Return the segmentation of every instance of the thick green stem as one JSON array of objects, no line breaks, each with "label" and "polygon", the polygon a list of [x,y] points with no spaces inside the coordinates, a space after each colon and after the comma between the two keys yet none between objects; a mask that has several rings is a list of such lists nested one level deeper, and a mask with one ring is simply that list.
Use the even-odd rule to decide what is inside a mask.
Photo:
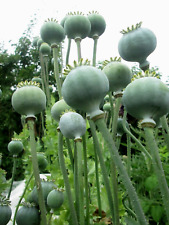
[{"label": "thick green stem", "polygon": [[32,173],[28,180],[26,184],[23,192],[20,198],[16,207],[14,216],[13,221],[13,225],[15,225],[16,217],[20,204],[21,204],[22,200],[23,199],[29,184],[33,176],[33,173]]},{"label": "thick green stem", "polygon": [[160,158],[158,147],[155,140],[154,136],[154,132],[153,128],[149,127],[145,127],[144,129],[146,138],[147,145],[151,152],[152,159],[153,163],[154,170],[157,176],[160,190],[161,192],[163,202],[166,213],[167,219],[169,223],[169,191],[165,176],[164,172]]},{"label": "thick green stem", "polygon": [[72,168],[73,172],[74,170],[74,160],[71,146],[70,141],[67,137],[66,139],[66,145],[67,143],[68,152],[71,164]]},{"label": "thick green stem", "polygon": [[46,82],[45,80],[46,85],[46,89],[47,101],[49,107],[51,103],[50,100],[50,94],[49,85],[49,81],[48,66],[48,56],[44,56],[45,70],[45,74]]},{"label": "thick green stem", "polygon": [[109,181],[109,177],[108,176],[106,167],[102,153],[102,152],[98,139],[96,132],[96,128],[94,122],[91,120],[89,120],[89,122],[92,134],[93,140],[94,145],[99,159],[101,169],[104,183],[105,185],[106,190],[109,204],[111,214],[113,219],[114,219],[114,208],[112,195]]},{"label": "thick green stem", "polygon": [[89,216],[89,191],[88,176],[87,158],[87,154],[86,139],[86,135],[83,135],[82,138],[83,145],[83,149],[84,165],[84,178],[85,192],[86,208],[86,218],[85,223],[86,221],[85,225],[90,225],[89,220],[90,219]]},{"label": "thick green stem", "polygon": [[100,189],[99,173],[99,169],[98,160],[97,151],[95,147],[97,146],[95,144],[94,147],[95,161],[95,167],[96,181],[97,194],[98,208],[99,212],[99,216],[102,217],[102,206],[101,202]]},{"label": "thick green stem", "polygon": [[41,68],[41,73],[42,85],[42,89],[45,93],[44,77],[45,77],[43,68],[44,66],[44,62],[42,53],[39,51],[39,55]]},{"label": "thick green stem", "polygon": [[96,118],[95,123],[97,126],[107,144],[109,150],[112,157],[117,168],[121,179],[127,191],[133,207],[137,216],[138,222],[139,220],[140,225],[148,225],[144,214],[142,209],[136,192],[134,187],[133,186],[125,168],[123,164],[117,149],[111,135],[108,130],[105,123],[103,118]]},{"label": "thick green stem", "polygon": [[80,61],[81,57],[82,59],[81,52],[81,38],[76,38],[75,40],[77,47],[78,61]]},{"label": "thick green stem", "polygon": [[14,179],[16,170],[17,158],[17,156],[15,155],[13,155],[13,164],[12,175],[11,182],[8,194],[7,198],[10,199],[10,197],[12,189]]},{"label": "thick green stem", "polygon": [[69,63],[69,59],[71,46],[71,39],[69,37],[68,42],[68,46],[66,54],[66,65],[70,64]]},{"label": "thick green stem", "polygon": [[160,119],[162,126],[164,137],[165,142],[167,146],[168,152],[169,150],[169,128],[167,122],[166,115],[164,115],[164,116],[160,118]]},{"label": "thick green stem", "polygon": [[113,103],[112,94],[110,90],[108,94],[109,96],[109,100],[111,107],[111,116],[113,122],[114,112],[114,108]]},{"label": "thick green stem", "polygon": [[61,91],[61,83],[59,75],[59,71],[58,58],[58,46],[56,45],[52,45],[54,46],[51,46],[53,50],[54,65],[54,73],[56,81],[57,87],[59,98],[60,100],[62,96]]},{"label": "thick green stem", "polygon": [[94,37],[93,38],[94,42],[93,51],[93,60],[92,65],[95,66],[96,66],[96,58],[97,48],[98,38],[100,37],[96,36]]},{"label": "thick green stem", "polygon": [[131,135],[127,134],[127,171],[130,178],[131,175],[131,141],[130,136]]},{"label": "thick green stem", "polygon": [[117,139],[116,138],[117,125],[117,121],[119,116],[119,111],[121,103],[121,97],[117,97],[115,101],[115,105],[113,119],[112,128],[113,140]]},{"label": "thick green stem", "polygon": [[62,173],[64,181],[67,197],[70,211],[70,213],[72,220],[72,224],[77,225],[78,225],[78,222],[76,213],[73,200],[71,190],[69,181],[67,172],[65,164],[64,156],[63,151],[63,136],[61,132],[59,130],[58,135],[58,154],[59,158],[60,166]]},{"label": "thick green stem", "polygon": [[29,130],[30,140],[31,153],[32,159],[33,171],[35,179],[36,186],[38,194],[38,200],[41,213],[41,219],[42,225],[47,225],[46,216],[46,209],[44,200],[42,191],[43,192],[41,184],[41,181],[39,173],[38,161],[37,157],[36,148],[36,144],[34,130],[34,122],[35,118],[27,118],[28,126]]},{"label": "thick green stem", "polygon": [[75,143],[77,151],[77,165],[78,169],[77,176],[78,187],[79,189],[77,191],[79,196],[78,198],[79,202],[78,206],[79,204],[79,224],[81,225],[85,225],[84,214],[84,199],[83,195],[84,191],[83,182],[84,184],[83,179],[83,159],[82,144],[81,139],[77,139],[76,141],[75,139]]}]

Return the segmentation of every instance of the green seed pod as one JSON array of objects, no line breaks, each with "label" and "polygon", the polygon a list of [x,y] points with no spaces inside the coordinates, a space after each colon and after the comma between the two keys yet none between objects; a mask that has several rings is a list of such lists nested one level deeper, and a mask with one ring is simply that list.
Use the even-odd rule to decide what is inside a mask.
[{"label": "green seed pod", "polygon": [[85,16],[81,14],[74,14],[70,16],[66,19],[64,26],[65,32],[68,37],[68,38],[73,39],[79,38],[82,39],[86,38],[89,34],[91,29],[91,24],[88,18]]},{"label": "green seed pod", "polygon": [[111,110],[111,106],[109,102],[105,103],[103,106],[103,110],[109,112]]},{"label": "green seed pod", "polygon": [[12,98],[12,105],[15,111],[22,115],[26,115],[28,117],[34,116],[37,114],[38,114],[43,111],[46,107],[46,96],[44,92],[39,88],[35,82],[27,82],[19,84],[19,88],[13,93]]},{"label": "green seed pod", "polygon": [[42,152],[38,152],[37,155],[39,169],[42,173],[46,168],[48,164],[47,160],[45,156]]},{"label": "green seed pod", "polygon": [[47,199],[47,204],[50,208],[55,209],[56,209],[60,208],[64,201],[64,196],[63,192],[56,189],[53,190],[48,194]]},{"label": "green seed pod", "polygon": [[[117,136],[122,136],[125,132],[124,128],[123,130],[123,126],[122,122],[123,124],[123,119],[119,117],[117,121]],[[125,124],[128,129],[129,129],[129,126],[127,120],[125,123],[127,124]]]},{"label": "green seed pod", "polygon": [[65,23],[66,19],[70,16],[69,14],[67,15],[61,20],[60,25],[64,28]]},{"label": "green seed pod", "polygon": [[34,77],[33,76],[32,81],[37,83],[42,84],[42,79],[39,77]]},{"label": "green seed pod", "polygon": [[62,88],[62,95],[67,104],[71,106],[72,108],[80,110],[89,114],[91,118],[94,116],[101,115],[99,114],[103,113],[99,108],[100,104],[107,93],[109,89],[109,83],[107,78],[105,74],[101,70],[91,66],[87,66],[83,65],[84,66],[79,66],[72,70],[70,72],[67,76],[63,83]]},{"label": "green seed pod", "polygon": [[23,149],[23,145],[21,141],[22,140],[14,139],[12,141],[8,143],[8,148],[9,152],[13,155],[18,155]]},{"label": "green seed pod", "polygon": [[149,68],[149,62],[146,60],[149,55],[155,50],[157,43],[156,37],[154,33],[150,30],[146,28],[143,28],[141,27],[141,23],[140,23],[135,26],[137,27],[132,27],[130,30],[129,27],[127,31],[122,30],[123,35],[118,44],[118,50],[120,55],[124,60],[134,62],[139,62],[140,66],[141,69],[145,70]]},{"label": "green seed pod", "polygon": [[91,24],[91,30],[88,36],[88,37],[92,38],[101,36],[104,32],[106,28],[106,23],[103,17],[96,12],[91,12],[91,14],[90,12],[88,16],[87,16]]},{"label": "green seed pod", "polygon": [[40,33],[42,40],[50,45],[54,44],[58,44],[62,42],[65,38],[65,34],[64,29],[60,24],[55,21],[50,20],[46,22],[45,22],[42,26],[40,30]]},{"label": "green seed pod", "polygon": [[40,47],[40,52],[41,52],[43,56],[49,56],[51,53],[51,47],[46,43],[42,43]]},{"label": "green seed pod", "polygon": [[66,138],[73,139],[77,139],[84,135],[86,131],[86,123],[83,117],[79,114],[75,112],[68,112],[66,113],[65,113],[61,116],[59,124],[59,127],[62,133]]},{"label": "green seed pod", "polygon": [[60,120],[61,115],[65,112],[65,111],[70,109],[70,108],[69,104],[68,106],[64,99],[62,99],[58,101],[52,106],[51,110],[51,114],[54,120],[55,119],[58,123]]},{"label": "green seed pod", "polygon": [[40,37],[39,40],[37,42],[38,49],[40,49],[41,44],[44,42]]},{"label": "green seed pod", "polygon": [[167,113],[168,113],[169,109],[169,90],[167,86],[160,80],[154,77],[145,77],[143,78],[137,79],[132,82],[128,85],[124,91],[122,99],[122,102],[128,113],[134,117],[140,120],[151,120],[151,119],[155,120],[161,117]]},{"label": "green seed pod", "polygon": [[106,75],[109,81],[109,91],[116,92],[122,91],[131,81],[132,74],[130,69],[129,68],[129,67],[124,64],[120,62],[114,61],[113,61],[109,63],[103,68],[103,71]]},{"label": "green seed pod", "polygon": [[32,43],[32,45],[36,47],[37,45],[38,39],[39,41],[39,37],[37,36],[38,37],[34,37]]},{"label": "green seed pod", "polygon": [[8,205],[1,205],[0,203],[0,224],[3,225],[7,225],[10,220],[12,215],[12,211],[10,206]]}]

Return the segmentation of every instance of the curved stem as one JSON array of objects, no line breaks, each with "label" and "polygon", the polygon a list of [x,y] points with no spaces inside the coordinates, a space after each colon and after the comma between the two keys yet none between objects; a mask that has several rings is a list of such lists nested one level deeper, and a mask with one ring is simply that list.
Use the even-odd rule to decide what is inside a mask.
[{"label": "curved stem", "polygon": [[61,132],[59,130],[58,135],[58,154],[59,158],[60,166],[62,173],[64,181],[66,191],[67,195],[68,202],[70,211],[70,213],[72,220],[72,224],[77,225],[78,225],[77,217],[75,209],[73,200],[71,190],[69,181],[67,172],[65,164],[64,156],[63,151],[63,136]]},{"label": "curved stem", "polygon": [[94,37],[93,38],[94,42],[93,53],[93,61],[92,65],[95,66],[96,66],[96,58],[97,46],[98,40],[98,36]]},{"label": "curved stem", "polygon": [[88,174],[87,159],[87,154],[86,139],[86,135],[83,135],[82,138],[83,145],[83,149],[84,165],[84,179],[85,187],[86,207],[86,221],[85,219],[86,224],[84,225],[89,225],[89,218],[90,220],[89,215],[89,191],[88,178]]},{"label": "curved stem", "polygon": [[58,48],[55,44],[54,46],[52,46],[53,51],[54,65],[54,73],[56,81],[57,87],[59,98],[60,100],[62,96],[61,91],[61,83],[59,75],[59,71],[58,58]]},{"label": "curved stem", "polygon": [[27,118],[29,133],[30,137],[30,141],[31,153],[32,159],[33,171],[35,179],[36,186],[38,194],[38,200],[41,213],[41,217],[42,225],[47,225],[46,216],[46,209],[44,200],[42,191],[43,192],[41,184],[41,181],[39,173],[38,161],[37,157],[36,148],[36,144],[34,130],[34,122],[35,118]]},{"label": "curved stem", "polygon": [[16,207],[14,216],[13,221],[13,225],[15,225],[16,217],[20,204],[21,204],[22,200],[23,199],[29,184],[33,176],[33,173],[32,173],[28,180],[26,184],[23,192],[20,198]]},{"label": "curved stem", "polygon": [[106,142],[111,155],[117,168],[121,179],[127,191],[133,207],[137,216],[138,222],[139,220],[140,225],[148,225],[144,214],[142,209],[136,192],[134,187],[133,186],[125,168],[123,164],[117,149],[113,140],[107,128],[103,118],[100,118],[95,120],[95,124],[96,124],[103,137]]},{"label": "curved stem", "polygon": [[109,181],[109,177],[108,176],[106,167],[102,153],[102,152],[98,139],[96,132],[96,128],[94,122],[91,120],[89,120],[89,122],[92,134],[94,145],[95,148],[100,162],[100,165],[101,169],[104,182],[107,194],[110,210],[112,217],[113,219],[114,217],[114,208],[112,195]]},{"label": "curved stem", "polygon": [[69,59],[71,46],[71,39],[69,37],[68,42],[68,46],[66,54],[66,65],[70,64],[69,63]]},{"label": "curved stem", "polygon": [[80,42],[81,44],[81,38],[76,38],[75,40],[77,47],[78,60],[79,62],[82,57],[81,54],[81,47]]},{"label": "curved stem", "polygon": [[168,212],[169,206],[169,191],[165,176],[164,172],[160,158],[159,152],[154,136],[154,132],[153,128],[147,127],[144,128],[147,145],[151,152],[152,159],[153,163],[154,170],[157,176],[160,190],[161,192],[163,202],[166,213],[167,219],[169,223],[169,210]]},{"label": "curved stem", "polygon": [[10,187],[7,198],[9,199],[11,194],[13,183],[15,175],[16,169],[17,160],[17,156],[15,155],[13,155],[13,166],[12,175]]},{"label": "curved stem", "polygon": [[127,112],[125,111],[124,110],[123,121],[122,123],[124,131],[134,140],[145,154],[150,161],[152,160],[152,158],[148,151],[146,149],[136,137],[127,129],[126,124],[126,118]]}]

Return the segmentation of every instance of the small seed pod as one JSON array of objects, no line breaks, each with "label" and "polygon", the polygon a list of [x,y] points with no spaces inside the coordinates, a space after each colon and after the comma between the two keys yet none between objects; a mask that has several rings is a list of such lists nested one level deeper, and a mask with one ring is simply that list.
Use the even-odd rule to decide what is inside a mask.
[{"label": "small seed pod", "polygon": [[32,82],[32,81],[30,82],[20,83],[18,87],[20,87],[13,93],[12,98],[12,105],[15,111],[22,115],[26,115],[28,117],[33,117],[37,114],[38,114],[46,108],[46,96],[44,92],[38,87],[36,82]]},{"label": "small seed pod", "polygon": [[109,112],[111,109],[111,104],[108,102],[103,105],[103,110]]},{"label": "small seed pod", "polygon": [[3,225],[7,225],[10,220],[12,215],[12,211],[10,205],[10,201],[4,197],[1,197],[0,200],[0,224]]},{"label": "small seed pod", "polygon": [[23,149],[23,145],[21,141],[22,140],[17,139],[13,139],[12,141],[8,143],[8,148],[9,152],[13,155],[18,155]]},{"label": "small seed pod", "polygon": [[103,68],[103,71],[106,75],[109,81],[109,91],[116,92],[122,91],[131,81],[132,74],[131,71],[128,66],[120,62],[114,61],[110,62]]},{"label": "small seed pod", "polygon": [[67,110],[70,110],[70,106],[68,105],[67,104],[64,99],[62,99],[58,101],[52,106],[51,110],[51,114],[54,120],[56,120],[58,123],[60,120],[60,118],[63,113]]},{"label": "small seed pod", "polygon": [[39,41],[39,37],[37,36],[38,37],[34,37],[32,43],[32,45],[36,47],[37,45],[38,39]]},{"label": "small seed pod", "polygon": [[48,162],[44,154],[40,152],[37,153],[38,164],[40,172],[43,172],[46,168],[48,164]]},{"label": "small seed pod", "polygon": [[37,42],[37,45],[39,51],[41,45],[44,41],[40,38],[39,38]]},{"label": "small seed pod", "polygon": [[34,82],[42,84],[42,79],[39,77],[33,77],[32,80]]},{"label": "small seed pod", "polygon": [[40,30],[40,33],[42,40],[50,45],[54,44],[58,44],[62,42],[64,40],[65,36],[64,28],[58,23],[57,22],[53,20],[48,20],[50,21],[46,21],[42,26]]},{"label": "small seed pod", "polygon": [[64,25],[65,32],[68,37],[68,38],[73,39],[79,38],[82,39],[86,38],[89,34],[91,29],[91,24],[88,18],[85,16],[81,14],[73,14],[68,17],[65,22]]},{"label": "small seed pod", "polygon": [[142,28],[141,26],[141,22],[134,27],[133,25],[131,29],[128,28],[127,31],[124,30],[121,32],[123,35],[118,44],[118,50],[120,55],[124,60],[134,62],[139,62],[140,66],[141,69],[145,70],[149,68],[149,62],[146,60],[149,55],[155,50],[157,43],[156,37],[154,33],[150,30],[146,28]]},{"label": "small seed pod", "polygon": [[95,116],[99,115],[103,113],[99,108],[102,101],[105,96],[108,92],[109,88],[109,82],[106,76],[103,71],[94,67],[90,66],[82,65],[83,66],[79,66],[72,70],[70,72],[67,76],[63,83],[62,88],[62,95],[67,104],[71,106],[72,108],[80,110],[89,114],[91,118]]},{"label": "small seed pod", "polygon": [[88,37],[93,38],[101,36],[104,32],[106,28],[106,23],[103,17],[96,12],[92,12],[87,15],[89,16],[87,16],[91,24],[91,30],[88,36]]},{"label": "small seed pod", "polygon": [[[124,128],[123,130],[123,126],[122,122],[123,124],[123,119],[119,117],[117,121],[117,136],[122,136],[125,132]],[[127,124],[125,124],[128,129],[129,129],[129,126],[127,120],[125,123]]]},{"label": "small seed pod", "polygon": [[66,138],[73,139],[77,139],[84,135],[86,131],[86,123],[83,117],[79,114],[75,112],[68,112],[66,113],[65,113],[61,116],[59,124],[59,127],[62,133]]},{"label": "small seed pod", "polygon": [[51,53],[51,47],[46,43],[42,43],[40,47],[40,52],[41,52],[43,56],[49,56]]},{"label": "small seed pod", "polygon": [[167,86],[161,80],[154,77],[143,77],[145,78],[140,78],[135,80],[132,82],[125,88],[122,99],[122,103],[124,106],[127,112],[135,118],[141,120],[149,121],[154,120],[156,120],[169,112],[169,90]]},{"label": "small seed pod", "polygon": [[47,204],[50,208],[55,209],[59,209],[62,205],[64,201],[64,195],[62,191],[55,189],[53,190],[48,194],[47,199]]}]

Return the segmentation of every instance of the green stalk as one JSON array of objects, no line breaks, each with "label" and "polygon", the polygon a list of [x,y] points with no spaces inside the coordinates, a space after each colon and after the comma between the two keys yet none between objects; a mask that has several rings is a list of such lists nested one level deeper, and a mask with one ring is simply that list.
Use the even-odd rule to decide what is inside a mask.
[{"label": "green stalk", "polygon": [[93,53],[93,62],[92,64],[95,68],[96,64],[96,59],[97,45],[99,36],[98,38],[98,36],[94,36],[93,38],[94,42]]},{"label": "green stalk", "polygon": [[49,84],[49,80],[48,65],[48,56],[44,56],[45,69],[45,73],[46,77],[45,75],[46,80],[45,84],[46,82],[46,93],[48,101],[48,106],[50,106],[50,95]]},{"label": "green stalk", "polygon": [[66,65],[70,64],[69,63],[69,59],[71,46],[71,39],[69,37],[68,42],[68,46],[66,54]]},{"label": "green stalk", "polygon": [[41,73],[42,85],[42,89],[45,93],[44,77],[44,70],[42,69],[43,67],[44,62],[42,53],[39,51],[39,55],[41,68]]},{"label": "green stalk", "polygon": [[117,168],[122,181],[127,191],[133,207],[137,216],[138,222],[139,220],[140,225],[148,225],[144,214],[142,209],[136,192],[133,186],[125,168],[123,164],[117,149],[111,135],[108,130],[105,123],[103,118],[95,118],[95,124],[96,124],[104,139],[107,144],[110,153],[114,160],[114,162]]},{"label": "green stalk", "polygon": [[99,175],[98,166],[99,166],[98,163],[98,158],[96,150],[95,145],[94,146],[95,161],[95,167],[96,181],[97,195],[98,206],[99,214],[99,215],[102,219],[102,206],[101,202],[100,189]]},{"label": "green stalk", "polygon": [[53,45],[51,46],[53,50],[54,65],[54,73],[56,81],[57,87],[59,98],[60,100],[62,96],[61,91],[61,83],[59,75],[59,71],[58,58],[58,47],[57,45]]},{"label": "green stalk", "polygon": [[78,60],[79,62],[82,57],[81,54],[81,43],[80,45],[81,41],[81,38],[76,38],[75,40],[77,47]]},{"label": "green stalk", "polygon": [[121,97],[117,97],[115,100],[115,106],[113,118],[112,128],[113,140],[117,139],[116,138],[117,125],[117,121],[119,116],[119,111],[121,103]]},{"label": "green stalk", "polygon": [[165,142],[167,146],[168,152],[169,150],[169,128],[167,122],[166,115],[165,115],[160,118],[160,119],[162,126],[163,133]]},{"label": "green stalk", "polygon": [[70,213],[72,220],[72,224],[77,225],[78,225],[78,222],[76,213],[73,200],[71,190],[69,181],[67,172],[65,164],[64,156],[63,151],[63,136],[61,132],[59,130],[58,135],[58,154],[59,158],[60,166],[62,173],[64,181],[66,191],[67,195],[68,202],[70,211]]},{"label": "green stalk", "polygon": [[145,134],[147,145],[151,152],[152,159],[154,170],[157,176],[160,190],[161,192],[163,202],[166,213],[167,219],[169,223],[169,210],[168,212],[169,206],[169,191],[165,176],[164,172],[160,158],[158,147],[155,140],[154,135],[154,129],[151,127],[144,127]]},{"label": "green stalk", "polygon": [[108,93],[109,97],[109,101],[111,106],[111,115],[112,121],[113,123],[114,112],[114,108],[113,103],[112,94],[110,90]]},{"label": "green stalk", "polygon": [[10,197],[12,189],[14,179],[16,170],[17,158],[17,156],[15,155],[13,155],[13,164],[12,175],[11,182],[8,194],[7,198],[10,199]]},{"label": "green stalk", "polygon": [[13,221],[13,225],[15,225],[16,217],[20,204],[21,204],[22,200],[23,199],[29,184],[33,176],[33,173],[32,173],[28,180],[26,184],[23,192],[20,198],[16,207],[14,216]]},{"label": "green stalk", "polygon": [[70,141],[67,137],[66,139],[66,142],[68,150],[69,157],[71,162],[72,169],[74,172],[74,162],[72,150],[71,146]]},{"label": "green stalk", "polygon": [[131,176],[131,141],[130,136],[131,135],[127,134],[127,171],[130,178]]},{"label": "green stalk", "polygon": [[109,177],[108,176],[106,167],[102,153],[101,146],[100,148],[100,143],[99,143],[96,131],[96,128],[94,122],[91,120],[89,120],[89,122],[92,134],[93,140],[94,145],[100,162],[100,165],[102,173],[103,179],[105,186],[107,194],[107,196],[109,204],[111,214],[113,219],[114,219],[114,208],[112,195],[109,181]]},{"label": "green stalk", "polygon": [[82,151],[83,147],[82,149],[82,144],[81,139],[75,139],[75,143],[77,151],[77,168],[78,166],[77,178],[78,186],[79,190],[78,188],[77,193],[80,196],[78,197],[79,203],[79,224],[81,225],[85,225],[84,216],[84,199],[83,195],[84,191],[83,184],[84,183],[83,180],[83,159],[82,155],[83,155]]},{"label": "green stalk", "polygon": [[35,118],[27,118],[29,133],[30,137],[30,141],[31,153],[32,159],[33,171],[35,179],[35,182],[38,194],[38,200],[41,213],[41,219],[42,225],[47,225],[46,216],[46,209],[44,200],[42,191],[43,192],[41,184],[41,181],[39,173],[38,160],[37,158],[36,147],[35,135],[34,130]]},{"label": "green stalk", "polygon": [[84,178],[85,192],[86,208],[86,218],[85,223],[86,221],[85,225],[90,225],[89,222],[89,191],[88,176],[87,160],[87,154],[86,139],[86,135],[83,135],[82,137],[83,149],[84,165]]},{"label": "green stalk", "polygon": [[78,190],[79,192],[79,188],[78,173],[78,158],[77,151],[77,147],[74,141],[74,188],[75,200],[76,198],[75,203],[76,209],[78,221],[79,221],[80,210],[79,203],[80,205],[79,194]]},{"label": "green stalk", "polygon": [[123,119],[123,123],[122,123],[124,131],[136,142],[142,151],[147,157],[151,162],[152,158],[148,151],[146,149],[136,137],[127,129],[126,124],[126,117],[127,113],[128,112],[124,111]]}]

